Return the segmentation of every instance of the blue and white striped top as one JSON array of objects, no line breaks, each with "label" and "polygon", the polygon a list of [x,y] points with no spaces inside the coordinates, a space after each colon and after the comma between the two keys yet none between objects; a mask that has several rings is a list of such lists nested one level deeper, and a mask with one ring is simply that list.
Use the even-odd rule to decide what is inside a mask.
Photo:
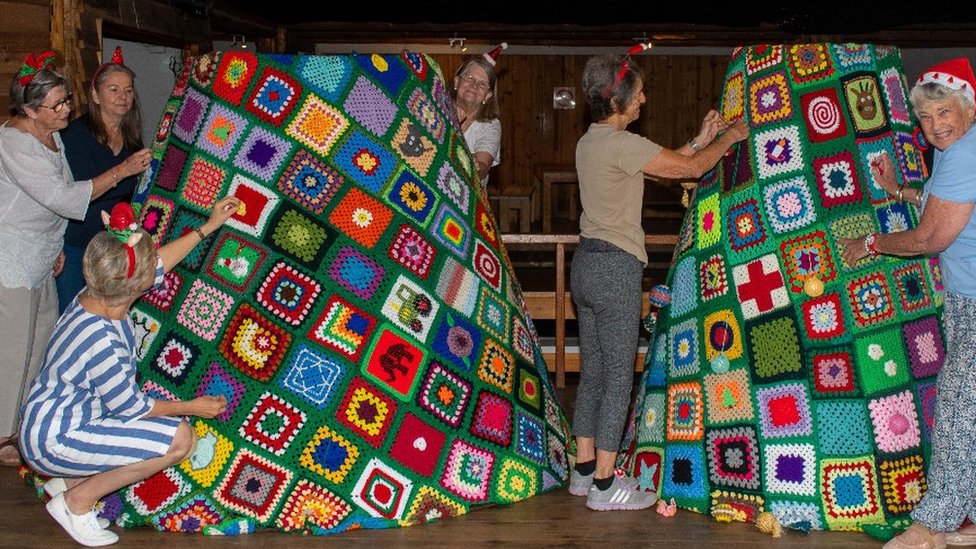
[{"label": "blue and white striped top", "polygon": [[[20,437],[23,456],[28,464],[43,473],[63,475],[77,474],[84,475],[162,455],[172,442],[180,418],[144,418],[153,408],[155,400],[142,393],[137,384],[133,319],[114,320],[87,312],[76,297],[59,320],[47,348],[44,365],[32,385],[23,407]],[[162,284],[163,273],[162,261],[158,259],[155,285]],[[111,456],[106,460],[98,460],[97,455]]]}]

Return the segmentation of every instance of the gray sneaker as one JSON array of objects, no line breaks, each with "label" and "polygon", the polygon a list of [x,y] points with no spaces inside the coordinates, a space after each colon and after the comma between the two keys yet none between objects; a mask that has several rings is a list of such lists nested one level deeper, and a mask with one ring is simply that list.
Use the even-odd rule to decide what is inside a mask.
[{"label": "gray sneaker", "polygon": [[595,484],[591,485],[587,497],[586,505],[589,509],[597,511],[622,510],[639,510],[651,507],[657,501],[657,493],[644,491],[640,488],[635,478],[623,475],[615,471],[612,484],[607,490],[600,490]]},{"label": "gray sneaker", "polygon": [[587,496],[589,489],[592,484],[594,476],[594,472],[587,475],[583,475],[573,469],[570,476],[569,483],[569,494],[576,496]]}]

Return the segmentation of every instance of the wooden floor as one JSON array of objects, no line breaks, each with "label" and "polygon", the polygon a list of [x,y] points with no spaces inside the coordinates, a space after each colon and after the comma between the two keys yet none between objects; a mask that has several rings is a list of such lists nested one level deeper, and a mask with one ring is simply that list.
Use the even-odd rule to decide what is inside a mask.
[{"label": "wooden floor", "polygon": [[[806,534],[788,531],[779,539],[760,532],[752,524],[721,524],[704,515],[680,510],[675,517],[665,518],[652,510],[596,513],[585,508],[584,499],[572,496],[564,489],[537,496],[510,506],[478,509],[466,515],[423,525],[385,530],[361,530],[321,537],[275,532],[261,532],[235,537],[219,537],[161,532],[148,528],[124,529],[112,526],[121,538],[115,549],[146,549],[170,546],[181,548],[247,548],[260,549],[338,547],[345,549],[406,547],[426,549],[451,548],[477,549],[518,548],[662,548],[687,549],[711,547],[763,549],[771,548],[878,549],[882,544],[863,533],[833,532],[813,532]],[[24,484],[12,468],[0,468],[0,548],[34,548],[57,549],[78,547],[48,515],[33,489]]]},{"label": "wooden floor", "polygon": [[[680,510],[675,517],[664,518],[653,510],[622,512],[592,512],[585,507],[583,498],[571,496],[564,488],[508,506],[480,508],[465,515],[423,525],[383,530],[361,530],[326,536],[308,536],[269,531],[234,537],[211,537],[202,535],[159,532],[149,528],[124,529],[112,526],[121,538],[115,549],[146,549],[170,546],[181,548],[247,548],[258,549],[340,547],[344,549],[408,547],[426,549],[451,548],[477,549],[498,548],[658,548],[691,549],[709,547],[763,549],[781,548],[856,549],[878,549],[882,544],[865,534],[857,532],[813,532],[806,534],[787,530],[780,539],[758,531],[753,524],[721,524],[702,514]],[[0,548],[34,548],[57,549],[78,547],[47,514],[34,489],[21,480],[14,468],[0,467]],[[569,374],[566,388],[557,395],[570,415],[577,381]]]}]

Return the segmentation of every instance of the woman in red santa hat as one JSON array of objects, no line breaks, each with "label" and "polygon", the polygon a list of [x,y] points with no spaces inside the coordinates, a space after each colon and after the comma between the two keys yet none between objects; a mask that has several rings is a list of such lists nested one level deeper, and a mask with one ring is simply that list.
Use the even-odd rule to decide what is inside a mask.
[{"label": "woman in red santa hat", "polygon": [[471,58],[463,63],[455,75],[452,97],[457,110],[457,114],[466,142],[473,157],[483,189],[487,187],[489,170],[500,163],[500,144],[501,134],[500,111],[496,94],[496,84],[495,63],[502,51],[508,47],[504,42],[497,47],[481,56]]},{"label": "woman in red santa hat", "polygon": [[966,518],[976,519],[976,402],[971,393],[976,384],[976,341],[970,330],[976,323],[976,137],[973,127],[976,116],[976,79],[968,59],[958,58],[937,65],[924,72],[911,90],[910,100],[926,140],[936,148],[931,176],[921,190],[903,185],[890,157],[883,153],[871,161],[871,175],[880,186],[897,200],[922,208],[921,218],[915,229],[840,240],[848,264],[881,254],[899,256],[938,255],[944,290],[943,322],[947,349],[945,361],[938,376],[935,419],[932,434],[932,451],[927,473],[928,490],[911,514],[914,523],[903,533],[884,545],[884,549],[941,549],[948,545],[976,546],[976,526],[959,527]]}]

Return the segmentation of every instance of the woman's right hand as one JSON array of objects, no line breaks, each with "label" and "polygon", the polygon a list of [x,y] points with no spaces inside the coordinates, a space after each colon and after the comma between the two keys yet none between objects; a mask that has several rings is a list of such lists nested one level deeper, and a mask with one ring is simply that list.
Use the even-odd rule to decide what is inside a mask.
[{"label": "woman's right hand", "polygon": [[201,418],[213,418],[225,412],[227,408],[227,402],[225,397],[221,395],[203,395],[188,402],[194,411],[190,414]]},{"label": "woman's right hand", "polygon": [[216,202],[214,205],[207,223],[212,230],[216,230],[229,219],[238,212],[242,202],[237,196],[225,196]]},{"label": "woman's right hand", "polygon": [[895,173],[895,168],[892,160],[888,153],[883,153],[874,157],[870,162],[870,171],[874,180],[879,186],[883,190],[889,195],[896,195],[898,191],[899,185]]},{"label": "woman's right hand", "polygon": [[148,148],[144,148],[138,151],[137,151],[124,160],[122,164],[122,168],[124,173],[123,177],[127,177],[139,174],[146,170],[151,160],[151,152]]}]

